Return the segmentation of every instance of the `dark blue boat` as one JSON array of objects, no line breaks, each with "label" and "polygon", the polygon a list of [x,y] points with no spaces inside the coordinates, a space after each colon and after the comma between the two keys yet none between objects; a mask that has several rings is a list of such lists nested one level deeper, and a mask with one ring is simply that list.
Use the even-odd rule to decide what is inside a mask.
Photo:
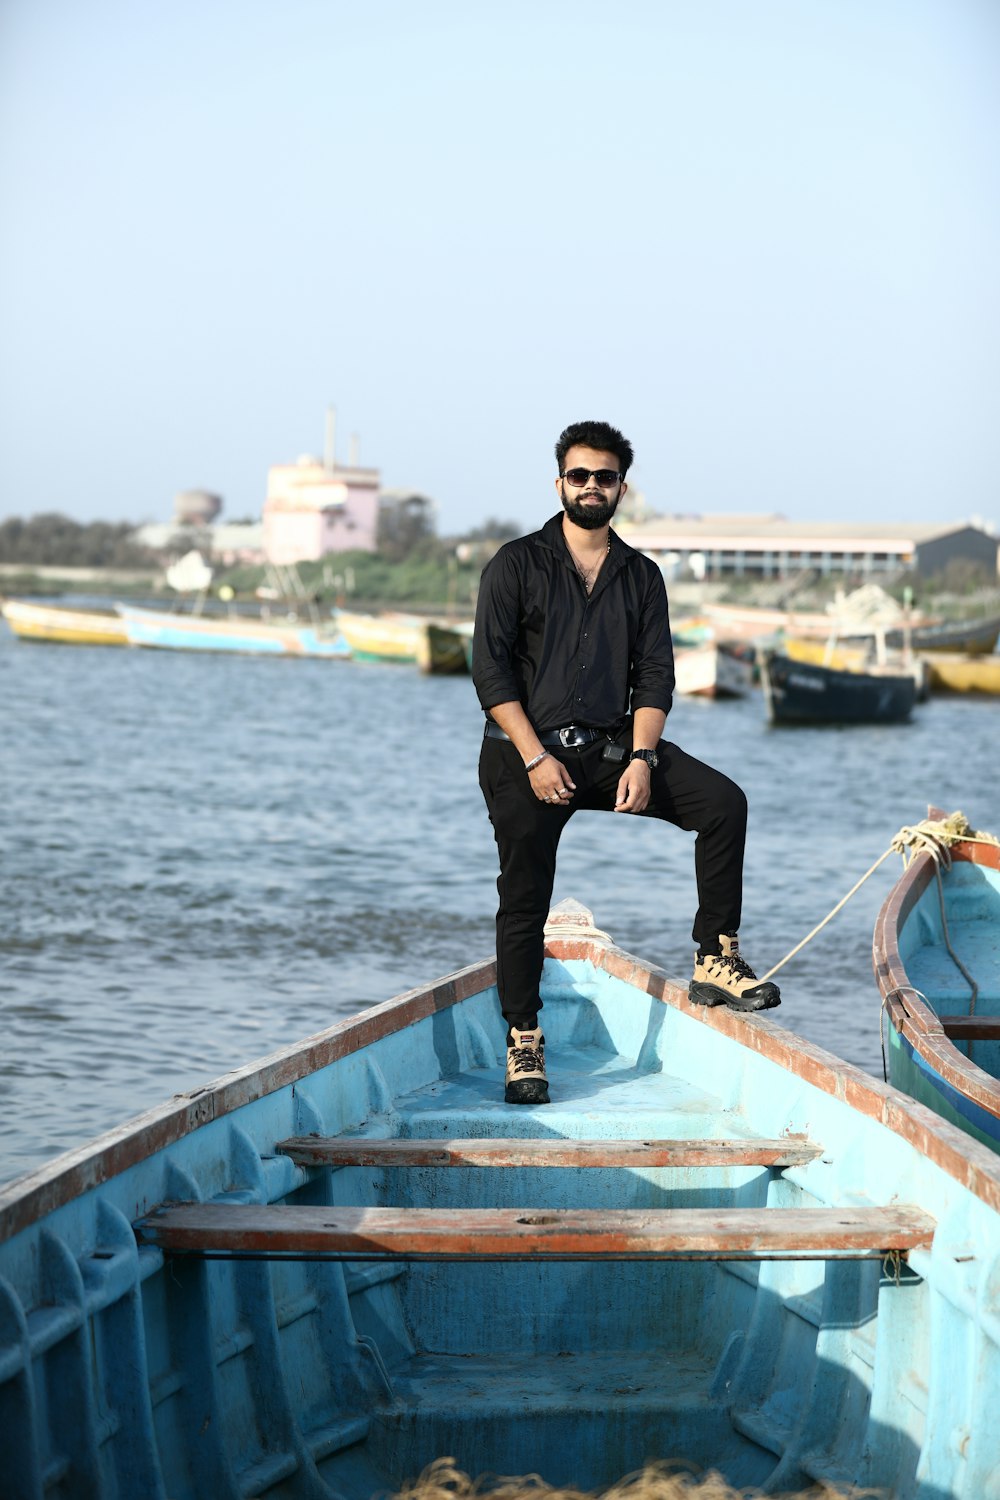
[{"label": "dark blue boat", "polygon": [[842,670],[790,658],[775,651],[763,651],[759,657],[760,674],[769,722],[773,724],[824,724],[835,725],[897,723],[909,719],[917,698],[917,685],[913,675]]}]

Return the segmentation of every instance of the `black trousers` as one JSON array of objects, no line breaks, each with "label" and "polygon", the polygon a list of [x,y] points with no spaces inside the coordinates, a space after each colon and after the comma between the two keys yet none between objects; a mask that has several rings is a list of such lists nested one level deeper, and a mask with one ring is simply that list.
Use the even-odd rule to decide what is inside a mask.
[{"label": "black trousers", "polygon": [[[499,852],[497,932],[497,974],[501,1008],[509,1026],[534,1029],[542,1003],[538,992],[543,963],[543,930],[551,902],[559,839],[569,819],[580,810],[613,811],[618,783],[626,763],[602,759],[603,739],[576,750],[556,748],[551,751],[566,767],[577,788],[568,806],[544,803],[535,796],[519,753],[511,742],[484,737],[478,772]],[[659,765],[652,771],[650,804],[640,816],[657,818],[696,833],[695,869],[699,903],[693,926],[694,942],[717,949],[718,934],[738,931],[741,915],[743,861],[747,814],[746,796],[731,779],[668,742],[659,741]],[[631,723],[618,735],[618,742],[631,748]]]}]

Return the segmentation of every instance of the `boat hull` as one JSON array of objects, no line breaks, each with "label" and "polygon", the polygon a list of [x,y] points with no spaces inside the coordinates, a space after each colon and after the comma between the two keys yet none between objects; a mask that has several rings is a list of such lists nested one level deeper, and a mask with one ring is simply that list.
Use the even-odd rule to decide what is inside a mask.
[{"label": "boat hull", "polygon": [[78,645],[128,645],[128,637],[122,620],[113,612],[97,610],[76,610],[58,606],[37,604],[29,601],[7,600],[0,607],[0,611],[18,639]]},{"label": "boat hull", "polygon": [[[916,650],[931,652],[951,652],[970,655],[987,655],[995,651],[1000,633],[1000,617],[993,617],[979,621],[961,621],[915,627],[910,633],[909,645]],[[902,645],[904,641],[903,631],[893,631],[887,639],[889,645]]]},{"label": "boat hull", "polygon": [[[11,1500],[63,1477],[65,1493],[164,1500],[243,1495],[368,1500],[448,1453],[469,1473],[538,1471],[554,1483],[602,1486],[654,1455],[718,1469],[735,1485],[791,1490],[817,1480],[880,1487],[900,1500],[983,1496],[1000,1458],[1000,1436],[988,1415],[999,1357],[990,1291],[1000,1273],[1000,1162],[917,1105],[763,1018],[699,1010],[662,971],[624,954],[572,910],[551,928],[542,991],[553,1075],[553,1104],[524,1110],[502,1104],[504,1038],[491,961],[400,997],[148,1114],[0,1193],[0,1406]],[[446,1261],[414,1259],[413,1246],[382,1254],[373,1238],[338,1258],[203,1258],[169,1249],[161,1206],[183,1201],[262,1223],[270,1206],[307,1211],[318,1228],[355,1210],[452,1219],[458,1239],[497,1214],[541,1247],[552,1223],[596,1213],[606,1232],[673,1213],[741,1224],[742,1250],[712,1229],[680,1255],[479,1259],[466,1244]],[[760,1244],[769,1218],[833,1209],[838,1224],[866,1204],[891,1216],[894,1201],[917,1204],[935,1228],[885,1268],[877,1236],[873,1259],[799,1249],[787,1258]],[[291,1136],[307,1145],[520,1140],[554,1153],[553,1165],[423,1162],[316,1166],[298,1159]],[[686,1143],[677,1164],[572,1166],[564,1154],[584,1137],[594,1146]],[[697,1148],[746,1147],[745,1154],[697,1162]],[[761,1137],[771,1142],[762,1165],[753,1154]]]},{"label": "boat hull", "polygon": [[674,659],[677,691],[680,695],[705,697],[710,699],[743,696],[752,684],[752,668],[749,663],[714,645],[675,648]]},{"label": "boat hull", "polygon": [[462,675],[470,671],[467,655],[467,639],[455,628],[436,622],[431,621],[426,624],[418,649],[418,665],[422,671],[435,675]]},{"label": "boat hull", "polygon": [[350,654],[347,645],[337,630],[289,622],[271,622],[231,615],[221,617],[177,614],[166,611],[144,610],[119,604],[118,608],[130,644],[143,648],[197,652],[344,659]]},{"label": "boat hull", "polygon": [[962,654],[940,651],[921,656],[927,667],[931,691],[952,693],[977,694],[991,696],[1000,695],[1000,656],[980,654]]},{"label": "boat hull", "polygon": [[[873,965],[884,1005],[888,1071],[891,1082],[994,1150],[1000,1149],[1000,846],[960,841],[952,850],[952,866],[941,873],[941,890],[930,855],[917,855],[890,892],[877,919],[873,940]],[[978,988],[976,996],[951,954],[955,953]]]},{"label": "boat hull", "polygon": [[453,624],[400,613],[374,615],[338,610],[336,618],[354,659],[360,662],[416,665],[425,673],[436,675],[463,674],[470,670],[471,646],[471,628],[463,623]]},{"label": "boat hull", "polygon": [[790,724],[835,725],[893,723],[902,722],[910,717],[917,698],[917,685],[912,675],[895,676],[839,670],[793,659],[773,652],[764,652],[759,661],[769,722],[778,725]]}]

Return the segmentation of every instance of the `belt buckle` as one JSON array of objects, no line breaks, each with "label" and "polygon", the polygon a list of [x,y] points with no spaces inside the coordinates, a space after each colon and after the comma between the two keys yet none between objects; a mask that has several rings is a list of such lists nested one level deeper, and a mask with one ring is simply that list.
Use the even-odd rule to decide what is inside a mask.
[{"label": "belt buckle", "polygon": [[573,743],[571,736],[576,732],[576,726],[571,725],[557,731],[560,744],[565,748],[573,748]]}]

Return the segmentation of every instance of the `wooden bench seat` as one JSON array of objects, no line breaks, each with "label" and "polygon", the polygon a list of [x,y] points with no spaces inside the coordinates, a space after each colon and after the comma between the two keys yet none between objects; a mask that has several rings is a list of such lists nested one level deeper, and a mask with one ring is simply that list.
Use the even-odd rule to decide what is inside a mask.
[{"label": "wooden bench seat", "polygon": [[855,1208],[618,1210],[521,1208],[459,1209],[330,1207],[280,1204],[258,1206],[211,1202],[166,1206],[135,1225],[138,1242],[173,1254],[209,1257],[275,1257],[405,1261],[502,1259],[599,1260],[831,1258],[873,1258],[930,1244],[935,1222],[918,1208],[904,1206]]},{"label": "wooden bench seat", "polygon": [[945,1035],[951,1040],[1000,1040],[1000,1018],[987,1016],[949,1015],[940,1015],[939,1020]]},{"label": "wooden bench seat", "polygon": [[807,1163],[821,1155],[821,1148],[801,1134],[769,1139],[671,1140],[534,1138],[406,1139],[355,1138],[308,1136],[282,1141],[276,1149],[301,1165],[409,1167],[683,1167],[756,1165],[782,1167]]}]

